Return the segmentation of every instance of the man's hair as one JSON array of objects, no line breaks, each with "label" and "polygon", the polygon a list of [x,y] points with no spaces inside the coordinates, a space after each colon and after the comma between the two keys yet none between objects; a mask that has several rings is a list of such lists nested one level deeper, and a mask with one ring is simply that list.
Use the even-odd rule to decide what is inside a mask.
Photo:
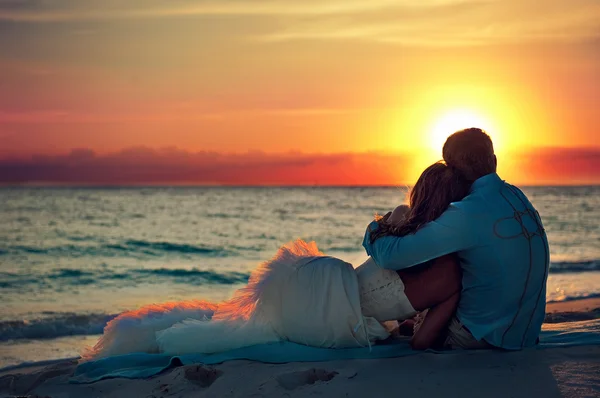
[{"label": "man's hair", "polygon": [[456,132],[448,137],[443,147],[443,158],[447,165],[456,170],[467,180],[472,182],[485,175],[496,172],[496,159],[491,138],[482,129],[476,128],[469,128]]}]

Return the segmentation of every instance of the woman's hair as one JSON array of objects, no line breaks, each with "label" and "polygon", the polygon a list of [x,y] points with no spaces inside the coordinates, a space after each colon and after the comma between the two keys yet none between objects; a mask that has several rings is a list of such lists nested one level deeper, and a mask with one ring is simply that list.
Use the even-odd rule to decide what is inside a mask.
[{"label": "woman's hair", "polygon": [[379,228],[371,234],[371,242],[383,236],[391,235],[398,236],[404,236],[415,233],[425,224],[435,220],[447,209],[450,203],[462,200],[469,192],[471,184],[462,177],[460,173],[440,161],[425,169],[410,192],[409,197],[409,203],[410,209],[402,222],[394,225],[388,224],[384,218],[377,219]]}]

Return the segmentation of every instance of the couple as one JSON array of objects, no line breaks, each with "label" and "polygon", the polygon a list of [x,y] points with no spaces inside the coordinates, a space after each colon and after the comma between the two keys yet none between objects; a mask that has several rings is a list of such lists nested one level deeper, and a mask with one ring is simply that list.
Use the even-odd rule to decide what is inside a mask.
[{"label": "couple", "polygon": [[[433,164],[424,171],[410,193],[409,206],[402,206],[369,224],[362,243],[370,258],[357,268],[339,259],[323,255],[314,244],[297,241],[281,247],[275,257],[257,268],[244,288],[239,289],[230,300],[217,304],[194,302],[154,305],[120,315],[108,324],[98,344],[82,357],[90,359],[132,352],[159,352],[176,355],[191,353],[212,353],[257,344],[286,340],[317,347],[335,348],[369,346],[415,324],[411,343],[414,349],[440,348],[463,349],[497,348],[516,350],[536,344],[545,314],[546,285],[549,263],[548,242],[538,213],[520,190],[504,182],[496,173],[496,159],[490,137],[482,129],[470,128],[455,133],[448,138],[443,148],[444,161]],[[393,329],[394,321],[400,321],[400,328]]]}]

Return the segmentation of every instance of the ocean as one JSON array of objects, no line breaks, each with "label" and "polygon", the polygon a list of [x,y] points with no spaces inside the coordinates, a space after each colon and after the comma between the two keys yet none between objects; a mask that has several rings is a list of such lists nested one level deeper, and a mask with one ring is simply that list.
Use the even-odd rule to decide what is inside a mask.
[{"label": "ocean", "polygon": [[[366,259],[361,243],[365,228],[376,213],[383,214],[405,200],[406,189],[361,187],[349,188],[308,187],[292,188],[153,187],[149,188],[0,188],[0,368],[25,362],[77,356],[84,345],[93,345],[106,322],[120,312],[154,302],[195,299],[218,301],[225,299],[246,282],[252,268],[273,256],[280,245],[297,238],[316,241],[322,251],[357,265]],[[585,187],[525,187],[524,191],[540,213],[550,241],[551,265],[548,283],[547,302],[600,296],[600,186]]]}]

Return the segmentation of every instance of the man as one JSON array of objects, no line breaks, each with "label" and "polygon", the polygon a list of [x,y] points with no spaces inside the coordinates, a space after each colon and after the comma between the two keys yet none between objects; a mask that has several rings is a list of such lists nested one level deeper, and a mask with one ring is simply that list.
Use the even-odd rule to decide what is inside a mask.
[{"label": "man", "polygon": [[463,274],[461,295],[456,314],[450,323],[446,343],[449,347],[466,349],[492,347],[514,350],[536,344],[545,314],[546,286],[549,263],[549,249],[546,235],[539,215],[527,198],[519,189],[503,181],[496,173],[497,162],[490,137],[482,129],[470,128],[455,133],[448,138],[442,151],[445,163],[472,184],[470,194],[462,201],[453,203],[437,220],[426,224],[415,233],[404,237],[384,236],[371,243],[370,234],[378,225],[371,222],[362,245],[379,266],[389,269],[400,270],[415,266],[451,253],[457,253]]}]

